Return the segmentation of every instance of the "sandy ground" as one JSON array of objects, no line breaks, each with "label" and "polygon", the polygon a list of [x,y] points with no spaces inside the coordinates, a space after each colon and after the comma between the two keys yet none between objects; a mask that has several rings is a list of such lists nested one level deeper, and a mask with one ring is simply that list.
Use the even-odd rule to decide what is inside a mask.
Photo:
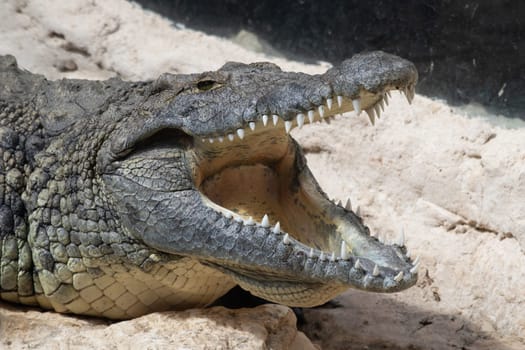
[{"label": "sandy ground", "polygon": [[[328,124],[296,130],[292,133],[306,149],[310,168],[329,196],[344,200],[350,196],[354,205],[359,205],[371,230],[391,239],[403,227],[412,254],[421,256],[423,268],[417,287],[391,296],[350,291],[335,299],[342,307],[305,310],[306,324],[301,328],[312,340],[327,349],[406,349],[524,349],[525,345],[525,165],[525,129],[504,129],[478,118],[465,117],[444,103],[417,96],[412,106],[399,96],[394,96],[383,118],[372,128],[365,117],[349,113]],[[123,0],[108,1],[84,0],[17,1],[9,0],[0,3],[0,54],[10,53],[16,56],[21,66],[31,71],[45,74],[49,79],[74,78],[104,79],[115,75],[127,79],[151,79],[166,71],[184,73],[216,69],[229,60],[247,62],[271,60],[285,69],[309,72],[324,72],[328,64],[306,65],[252,52],[225,40],[178,27],[164,19]]]}]

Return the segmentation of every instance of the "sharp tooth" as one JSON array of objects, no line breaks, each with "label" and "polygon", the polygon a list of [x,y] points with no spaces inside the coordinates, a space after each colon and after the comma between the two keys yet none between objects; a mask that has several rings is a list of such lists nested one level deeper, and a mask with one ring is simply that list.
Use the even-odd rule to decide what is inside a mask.
[{"label": "sharp tooth", "polygon": [[255,129],[255,125],[256,127],[255,122],[249,122],[249,126],[252,131],[256,130]]},{"label": "sharp tooth", "polygon": [[400,271],[394,278],[394,279],[396,282],[400,282],[403,279],[404,275],[403,271]]},{"label": "sharp tooth", "polygon": [[279,116],[275,114],[273,114],[272,117],[273,124],[274,126],[277,125],[279,118]]},{"label": "sharp tooth", "polygon": [[309,122],[312,123],[314,122],[314,113],[316,113],[312,110],[309,110],[307,114],[308,116]]},{"label": "sharp tooth", "polygon": [[238,137],[242,140],[244,137],[244,129],[237,129],[237,133]]},{"label": "sharp tooth", "polygon": [[403,247],[405,243],[405,236],[404,231],[405,230],[401,229],[400,233],[396,241],[396,243],[399,247]]},{"label": "sharp tooth", "polygon": [[407,100],[409,104],[411,104],[410,93],[407,89],[406,87],[403,91],[403,93],[404,93]]},{"label": "sharp tooth", "polygon": [[314,249],[312,248],[311,247],[308,255],[309,258],[313,258],[314,256]]},{"label": "sharp tooth", "polygon": [[406,255],[405,253],[406,257],[410,258],[411,256],[410,250],[409,252],[407,249]]},{"label": "sharp tooth", "polygon": [[342,241],[341,245],[341,249],[340,253],[341,259],[346,260],[348,260],[349,256],[348,255],[346,242],[344,241]]},{"label": "sharp tooth", "polygon": [[415,86],[413,85],[409,87],[411,88],[409,90],[410,94],[410,102],[411,104],[415,96]]},{"label": "sharp tooth", "polygon": [[329,110],[331,110],[332,106],[332,98],[327,98],[326,100],[326,104]]},{"label": "sharp tooth", "polygon": [[230,134],[232,133],[228,134],[227,136],[229,140],[230,141],[234,141],[234,134]]},{"label": "sharp tooth", "polygon": [[325,110],[324,109],[324,105],[323,107],[322,105],[318,107],[318,111],[320,116],[320,118],[324,118],[324,114]]},{"label": "sharp tooth", "polygon": [[414,266],[419,264],[420,260],[420,256],[417,256],[415,260],[414,260],[412,264],[414,265]]},{"label": "sharp tooth", "polygon": [[268,120],[268,114],[267,116],[266,114],[262,116],[262,121],[264,126],[267,126]]},{"label": "sharp tooth", "polygon": [[255,222],[251,216],[243,223],[246,225],[254,225],[255,223]]},{"label": "sharp tooth", "polygon": [[334,262],[336,259],[335,252],[332,252],[330,259],[330,261]]},{"label": "sharp tooth", "polygon": [[226,212],[222,214],[224,215],[223,216],[229,219],[231,219],[233,216],[231,212]]},{"label": "sharp tooth", "polygon": [[410,270],[409,270],[411,274],[413,274],[417,272],[419,267],[419,264],[414,265]]},{"label": "sharp tooth", "polygon": [[380,103],[376,103],[374,106],[374,109],[376,113],[378,119],[379,119],[381,114],[381,110],[379,104]]},{"label": "sharp tooth", "polygon": [[382,237],[383,236],[378,234],[377,237],[380,243],[381,242],[383,245],[384,243],[384,238]]},{"label": "sharp tooth", "polygon": [[361,213],[360,206],[357,206],[355,214],[356,214],[356,216],[360,217],[361,215]]},{"label": "sharp tooth", "polygon": [[218,140],[221,144],[224,140],[224,138],[222,137],[218,137]]},{"label": "sharp tooth", "polygon": [[352,102],[353,108],[357,115],[360,115],[361,111],[361,106],[360,99],[353,99]]},{"label": "sharp tooth", "polygon": [[338,107],[341,107],[343,102],[343,97],[340,95],[337,96],[337,101]]},{"label": "sharp tooth", "polygon": [[383,96],[384,101],[387,106],[389,105],[389,94],[387,91]]},{"label": "sharp tooth", "polygon": [[373,108],[371,107],[366,110],[366,112],[369,118],[371,124],[374,125],[375,123],[375,112]]},{"label": "sharp tooth", "polygon": [[304,124],[305,117],[304,114],[300,113],[298,114],[297,114],[296,118],[298,127],[301,128]]},{"label": "sharp tooth", "polygon": [[372,275],[375,277],[379,275],[379,271],[380,272],[377,264],[376,263],[372,272]]},{"label": "sharp tooth", "polygon": [[283,242],[286,246],[287,245],[291,244],[291,239],[290,241],[289,235],[290,234],[286,233],[283,238]]},{"label": "sharp tooth", "polygon": [[341,207],[342,205],[342,203],[340,199],[337,203],[337,206]]},{"label": "sharp tooth", "polygon": [[345,205],[345,209],[346,209],[350,211],[352,210],[352,207],[350,198],[348,198]]},{"label": "sharp tooth", "polygon": [[292,127],[292,122],[290,121],[285,121],[285,129],[286,133],[289,133]]},{"label": "sharp tooth", "polygon": [[272,231],[272,232],[276,234],[280,232],[280,224],[281,223],[277,222],[274,227]]},{"label": "sharp tooth", "polygon": [[385,109],[385,105],[383,99],[384,98],[381,98],[378,103],[381,109],[381,111],[384,111]]},{"label": "sharp tooth", "polygon": [[269,219],[266,213],[263,217],[261,224],[262,227],[268,227],[270,226]]},{"label": "sharp tooth", "polygon": [[354,264],[354,268],[357,269],[361,269],[362,267],[360,263],[359,257],[358,260],[357,258]]},{"label": "sharp tooth", "polygon": [[326,260],[326,258],[323,251],[322,253],[321,251],[319,258],[319,260],[324,261]]},{"label": "sharp tooth", "polygon": [[214,139],[212,138],[210,138],[208,139],[209,143],[213,143],[214,141]]},{"label": "sharp tooth", "polygon": [[236,222],[243,222],[243,221],[242,217],[238,216],[235,216],[234,219]]},{"label": "sharp tooth", "polygon": [[390,91],[386,91],[386,95],[390,98],[391,98],[391,92]]}]

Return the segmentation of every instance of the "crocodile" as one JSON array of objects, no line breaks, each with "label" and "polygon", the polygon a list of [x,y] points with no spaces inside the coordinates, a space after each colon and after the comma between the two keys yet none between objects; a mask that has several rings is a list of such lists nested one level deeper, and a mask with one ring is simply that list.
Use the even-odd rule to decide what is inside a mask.
[{"label": "crocodile", "polygon": [[153,81],[131,82],[115,78],[103,81],[65,79],[53,81],[20,68],[14,56],[0,56],[0,298],[6,301],[69,313],[127,320],[153,311],[206,307],[236,286],[266,300],[294,307],[310,307],[323,304],[349,288],[375,292],[398,292],[416,284],[419,259],[410,257],[402,234],[393,242],[386,242],[370,232],[357,208],[330,201],[311,173],[300,145],[292,138],[291,129],[330,120],[345,112],[367,113],[372,124],[386,106],[391,90],[398,90],[412,101],[418,74],[412,62],[378,51],[358,54],[318,75],[282,71],[277,65],[266,62],[248,64],[229,62],[216,71],[192,74],[163,74]]}]

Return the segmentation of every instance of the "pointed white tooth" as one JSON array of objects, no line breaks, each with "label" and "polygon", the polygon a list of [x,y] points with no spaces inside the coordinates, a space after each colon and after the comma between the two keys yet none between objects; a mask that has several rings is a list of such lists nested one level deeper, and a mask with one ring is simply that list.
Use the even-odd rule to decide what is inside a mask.
[{"label": "pointed white tooth", "polygon": [[220,136],[222,137],[218,137],[218,140],[221,144],[224,140],[224,137]]},{"label": "pointed white tooth", "polygon": [[394,279],[396,282],[400,282],[403,279],[404,275],[403,271],[400,271],[394,278]]},{"label": "pointed white tooth", "polygon": [[232,133],[228,134],[227,136],[229,140],[230,141],[234,141],[234,134],[230,134]]},{"label": "pointed white tooth", "polygon": [[325,109],[326,108],[322,105],[318,107],[318,113],[319,111],[320,118],[324,118]]},{"label": "pointed white tooth", "polygon": [[262,121],[264,126],[267,126],[269,116],[268,118],[268,114],[267,116],[266,114],[262,116]]},{"label": "pointed white tooth", "polygon": [[413,274],[417,272],[419,267],[419,264],[414,265],[410,270],[409,270],[411,274]]},{"label": "pointed white tooth", "polygon": [[340,253],[341,259],[346,260],[348,260],[349,256],[347,250],[347,246],[345,241],[342,241],[341,245],[341,249]]},{"label": "pointed white tooth", "polygon": [[376,103],[374,106],[374,109],[376,113],[378,119],[380,118],[381,114],[381,110],[379,104],[380,103]]},{"label": "pointed white tooth", "polygon": [[272,232],[276,234],[280,232],[280,224],[281,223],[277,222],[274,227],[272,231]]},{"label": "pointed white tooth", "polygon": [[334,262],[336,259],[336,257],[335,252],[332,252],[330,259],[330,261]]},{"label": "pointed white tooth", "polygon": [[390,91],[386,91],[386,95],[390,98],[391,98],[391,92]]},{"label": "pointed white tooth", "polygon": [[396,243],[399,247],[403,247],[405,243],[405,235],[404,230],[402,227],[398,237],[397,238]]},{"label": "pointed white tooth", "polygon": [[360,100],[358,97],[357,99],[353,99],[352,102],[353,108],[357,115],[360,115],[361,111],[361,105]]},{"label": "pointed white tooth", "polygon": [[337,203],[337,206],[341,207],[342,205],[342,203],[340,199]]},{"label": "pointed white tooth", "polygon": [[237,129],[237,133],[238,137],[242,140],[244,137],[245,133],[244,129]]},{"label": "pointed white tooth", "polygon": [[352,207],[350,198],[348,198],[345,205],[345,209],[346,209],[350,211],[352,210]]},{"label": "pointed white tooth", "polygon": [[377,237],[380,243],[384,244],[384,239],[382,235],[378,234]]},{"label": "pointed white tooth", "polygon": [[285,121],[285,129],[286,133],[289,133],[292,127],[292,121]]},{"label": "pointed white tooth", "polygon": [[374,125],[375,123],[375,112],[373,107],[366,109],[366,112],[369,118],[371,124]]},{"label": "pointed white tooth", "polygon": [[361,260],[357,259],[354,264],[354,268],[357,269],[361,269],[362,267],[360,263],[360,261]]},{"label": "pointed white tooth", "polygon": [[314,249],[312,248],[311,247],[308,255],[309,258],[313,258],[314,256]]},{"label": "pointed white tooth", "polygon": [[403,91],[404,94],[409,104],[411,104],[410,93],[406,87]]},{"label": "pointed white tooth", "polygon": [[287,245],[291,244],[291,239],[290,241],[289,235],[290,234],[286,233],[283,238],[283,242],[286,246]]},{"label": "pointed white tooth", "polygon": [[332,102],[333,102],[332,98],[327,98],[326,100],[326,104],[329,110],[333,109],[332,108]]},{"label": "pointed white tooth", "polygon": [[360,217],[361,215],[361,213],[360,206],[357,206],[355,214],[356,214],[356,216]]},{"label": "pointed white tooth", "polygon": [[226,212],[222,214],[224,215],[223,216],[229,219],[231,219],[233,216],[231,212]]},{"label": "pointed white tooth", "polygon": [[379,275],[379,271],[380,272],[377,264],[376,263],[372,272],[372,275],[375,277]]},{"label": "pointed white tooth", "polygon": [[384,101],[387,106],[389,105],[389,92],[386,92],[383,96]]},{"label": "pointed white tooth", "polygon": [[300,113],[298,114],[297,114],[296,118],[298,127],[301,128],[304,124],[305,117],[304,114]]},{"label": "pointed white tooth", "polygon": [[209,143],[213,143],[214,141],[214,139],[212,138],[210,138],[208,139]]},{"label": "pointed white tooth", "polygon": [[273,114],[272,117],[273,124],[274,126],[277,125],[279,118],[279,116],[275,114]]},{"label": "pointed white tooth", "polygon": [[341,95],[337,95],[337,101],[338,107],[341,107],[343,102],[343,97]]},{"label": "pointed white tooth", "polygon": [[313,110],[309,110],[307,114],[308,118],[310,123],[313,123],[314,122],[314,118],[315,112]]},{"label": "pointed white tooth", "polygon": [[411,257],[411,253],[408,249],[406,253],[407,254],[405,254],[407,258],[410,258]]},{"label": "pointed white tooth", "polygon": [[255,122],[249,122],[249,126],[252,131],[256,130],[255,129],[255,125],[256,126]]},{"label": "pointed white tooth", "polygon": [[326,258],[323,251],[322,253],[321,251],[319,258],[319,260],[324,261],[326,260]]},{"label": "pointed white tooth", "polygon": [[420,256],[417,256],[415,260],[414,260],[412,264],[414,265],[414,266],[419,264],[420,260]]},{"label": "pointed white tooth", "polygon": [[250,216],[244,223],[246,225],[254,225],[255,223],[256,222],[252,219],[254,218]]},{"label": "pointed white tooth", "polygon": [[381,109],[381,111],[384,111],[385,110],[385,106],[383,98],[381,98],[378,103]]},{"label": "pointed white tooth", "polygon": [[270,227],[269,219],[266,213],[263,217],[261,224],[262,227]]}]

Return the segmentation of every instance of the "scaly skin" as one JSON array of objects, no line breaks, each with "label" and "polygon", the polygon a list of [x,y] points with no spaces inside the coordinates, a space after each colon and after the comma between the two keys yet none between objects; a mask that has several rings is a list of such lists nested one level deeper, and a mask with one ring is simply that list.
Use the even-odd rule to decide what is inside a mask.
[{"label": "scaly skin", "polygon": [[418,265],[407,257],[403,241],[388,246],[375,239],[349,204],[344,208],[329,202],[309,171],[300,147],[288,133],[291,128],[355,109],[365,109],[373,122],[390,89],[401,89],[411,100],[418,75],[411,62],[380,52],[357,55],[322,75],[283,72],[271,63],[240,64],[230,62],[217,71],[190,75],[164,75],[152,82],[62,80],[53,82],[19,69],[11,56],[0,57],[0,297],[5,300],[66,312],[123,319],[158,310],[198,307],[210,304],[237,284],[260,297],[291,306],[312,306],[321,304],[350,287],[377,292],[400,291],[416,283]]}]

